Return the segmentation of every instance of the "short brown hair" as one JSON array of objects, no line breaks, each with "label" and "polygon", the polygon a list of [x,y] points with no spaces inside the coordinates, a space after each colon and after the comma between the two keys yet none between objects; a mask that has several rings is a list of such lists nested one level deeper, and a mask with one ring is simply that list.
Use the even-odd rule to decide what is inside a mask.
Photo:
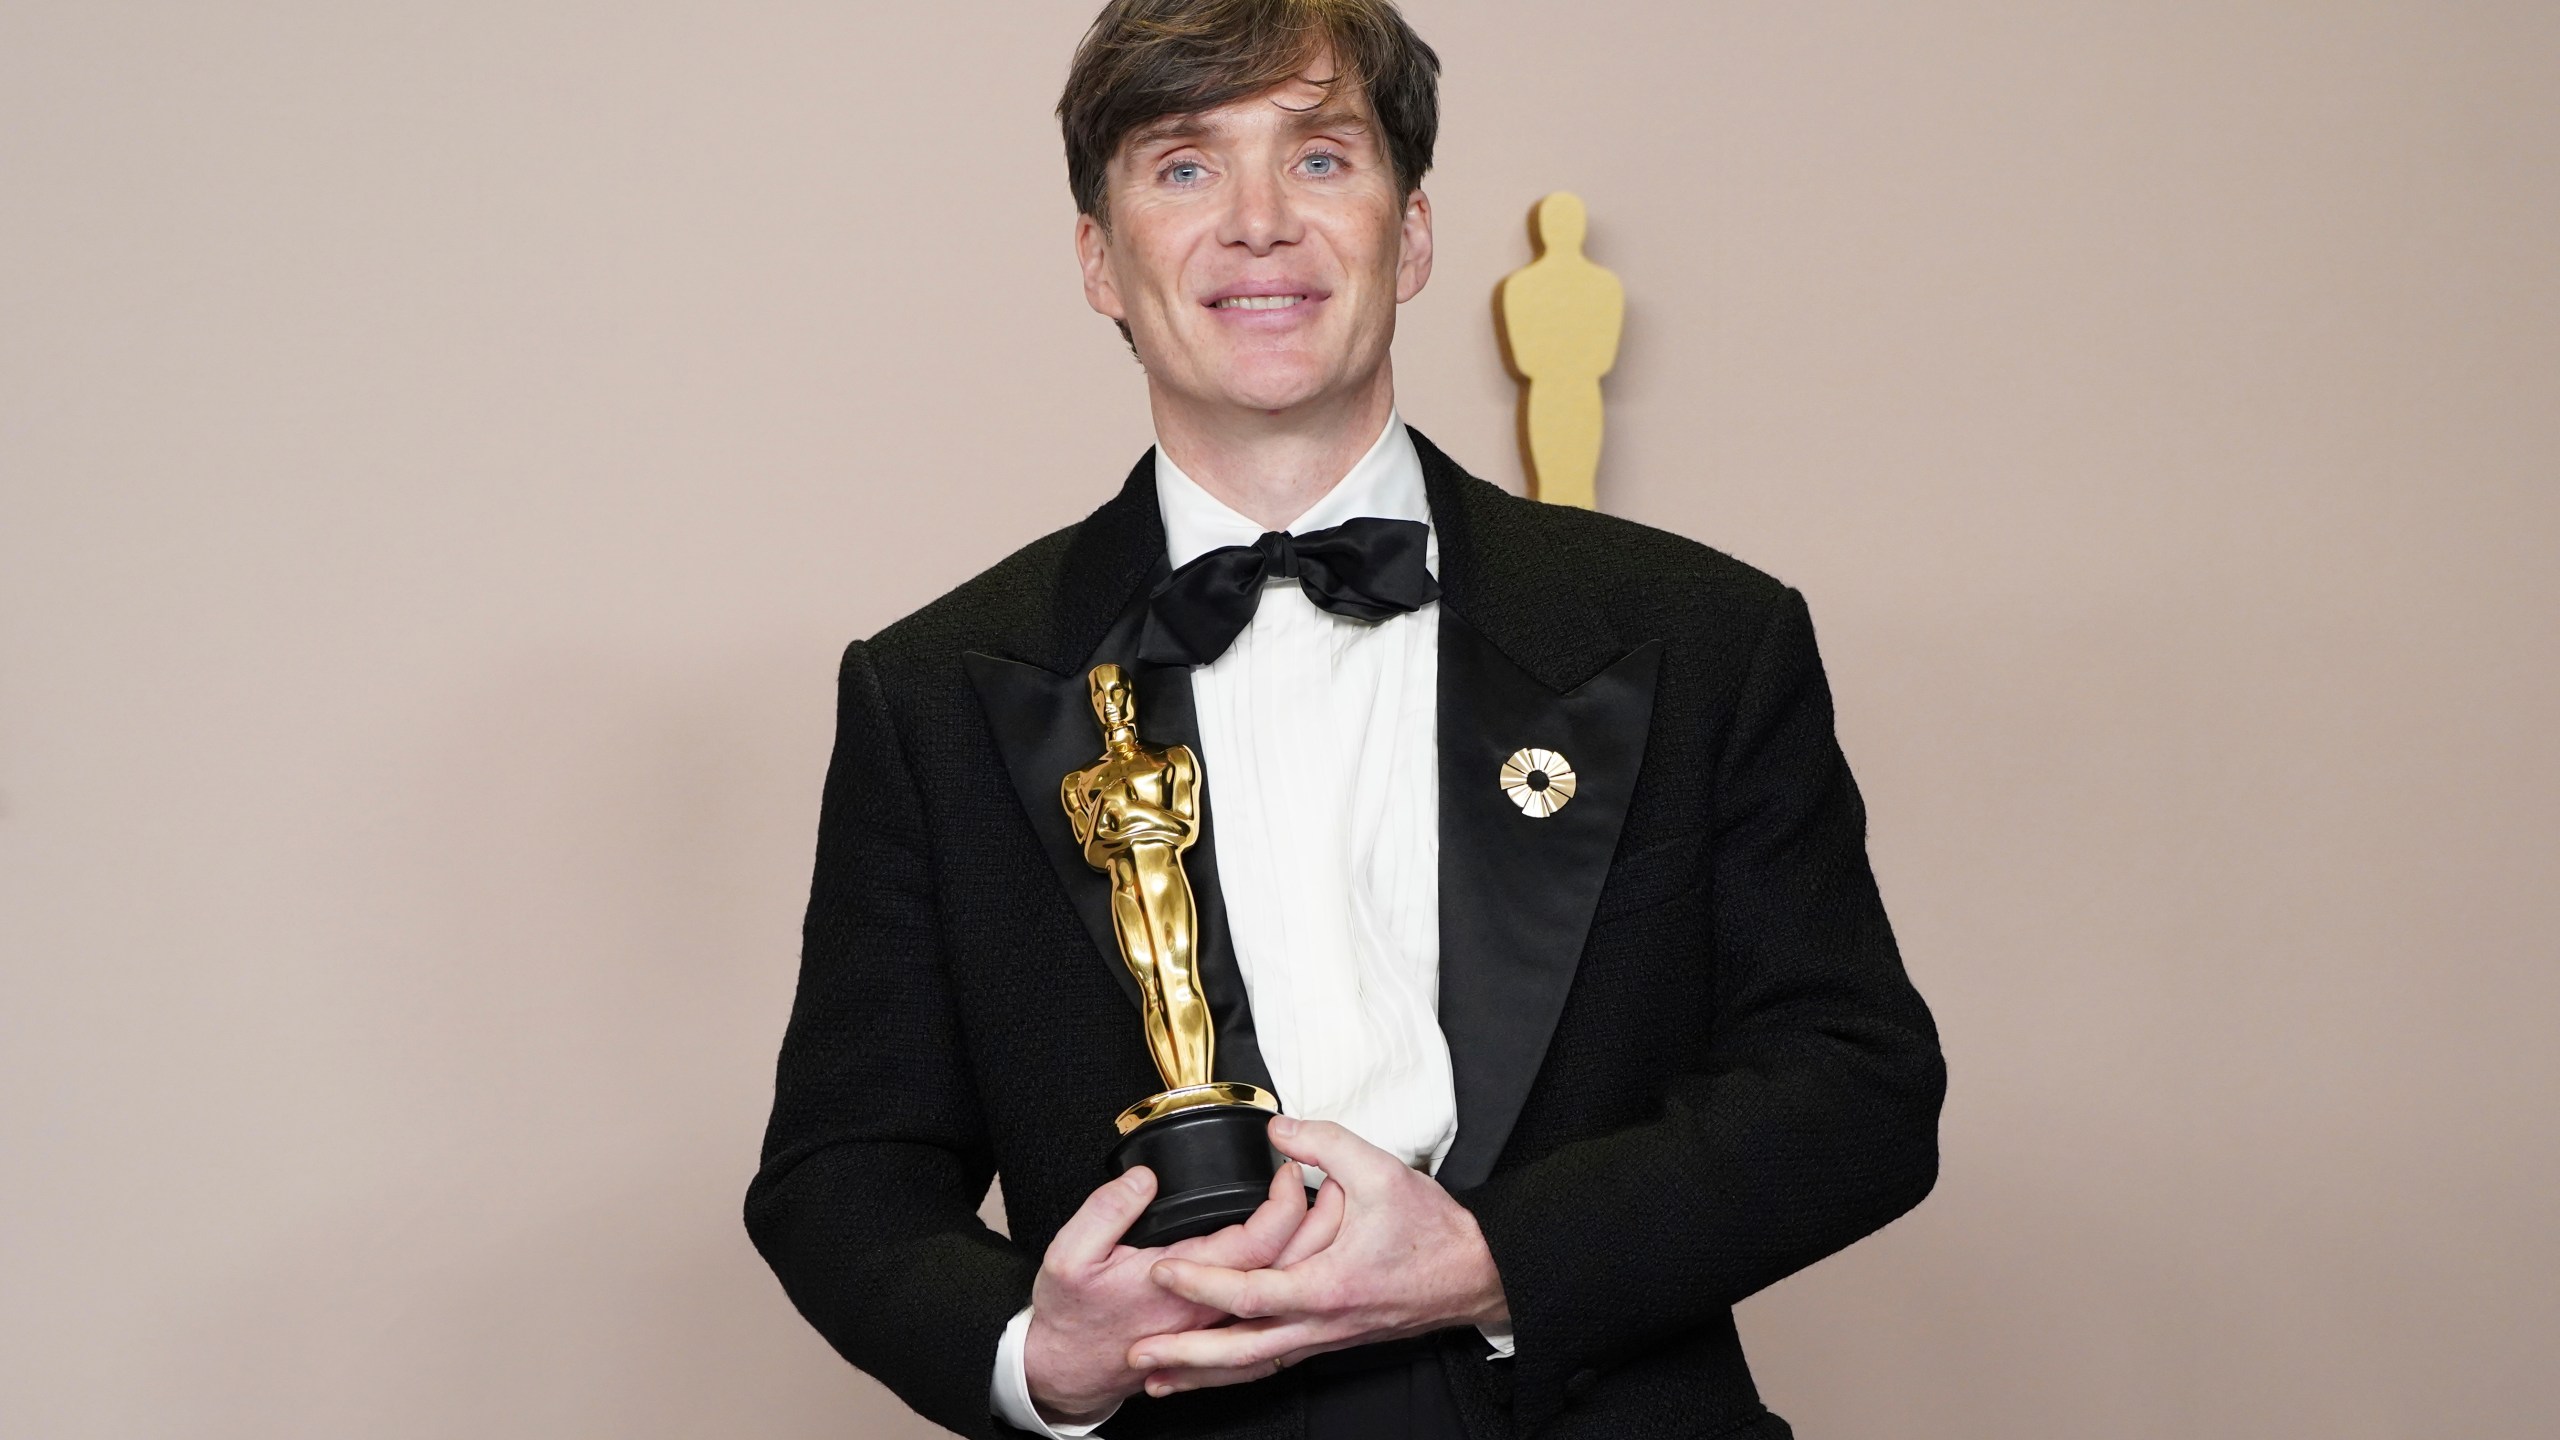
[{"label": "short brown hair", "polygon": [[1262,92],[1296,77],[1318,54],[1330,52],[1337,72],[1327,83],[1353,78],[1365,88],[1402,194],[1410,195],[1429,168],[1436,139],[1438,58],[1389,0],[1109,0],[1079,46],[1057,111],[1063,130],[1071,188],[1079,211],[1106,221],[1106,168],[1122,142],[1135,128],[1166,116],[1196,114]]}]

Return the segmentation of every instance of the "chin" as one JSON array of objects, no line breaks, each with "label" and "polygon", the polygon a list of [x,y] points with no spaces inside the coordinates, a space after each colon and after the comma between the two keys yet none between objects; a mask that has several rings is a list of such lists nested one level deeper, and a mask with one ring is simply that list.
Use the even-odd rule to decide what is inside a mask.
[{"label": "chin", "polygon": [[1322,364],[1304,356],[1237,357],[1216,378],[1216,387],[1223,397],[1235,405],[1268,411],[1286,410],[1321,396],[1339,385],[1341,378],[1338,367]]}]

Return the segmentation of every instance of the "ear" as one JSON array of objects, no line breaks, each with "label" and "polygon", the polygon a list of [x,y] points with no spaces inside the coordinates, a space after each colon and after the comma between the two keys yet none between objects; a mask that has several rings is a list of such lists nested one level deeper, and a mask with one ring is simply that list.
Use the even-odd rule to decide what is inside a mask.
[{"label": "ear", "polygon": [[1417,188],[1407,199],[1400,228],[1400,248],[1397,275],[1397,302],[1402,303],[1411,299],[1423,289],[1431,273],[1434,250],[1431,204],[1426,193]]},{"label": "ear", "polygon": [[1086,297],[1091,308],[1114,321],[1126,321],[1126,309],[1118,293],[1109,261],[1109,238],[1100,222],[1093,215],[1079,213],[1074,232],[1074,241]]}]

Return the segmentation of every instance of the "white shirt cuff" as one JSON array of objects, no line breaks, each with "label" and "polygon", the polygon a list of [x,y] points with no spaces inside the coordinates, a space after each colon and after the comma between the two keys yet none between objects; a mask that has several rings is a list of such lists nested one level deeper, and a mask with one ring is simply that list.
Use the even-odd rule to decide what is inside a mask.
[{"label": "white shirt cuff", "polygon": [[[1055,1440],[1075,1440],[1092,1435],[1111,1415],[1080,1425],[1054,1425],[1040,1417],[1028,1388],[1026,1361],[1027,1336],[1033,1310],[1028,1305],[1011,1319],[999,1339],[990,1391],[990,1405],[993,1415],[1023,1430]],[[1508,1335],[1503,1346],[1508,1354]]]},{"label": "white shirt cuff", "polygon": [[1480,1325],[1475,1327],[1494,1352],[1493,1358],[1512,1358],[1515,1351],[1515,1333],[1509,1325],[1495,1326]]}]

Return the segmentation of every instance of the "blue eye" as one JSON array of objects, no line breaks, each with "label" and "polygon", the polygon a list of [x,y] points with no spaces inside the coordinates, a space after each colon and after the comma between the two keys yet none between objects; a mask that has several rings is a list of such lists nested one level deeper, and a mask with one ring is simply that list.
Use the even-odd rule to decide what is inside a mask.
[{"label": "blue eye", "polygon": [[1305,163],[1313,174],[1332,174],[1338,163],[1338,158],[1324,153],[1308,156]]},{"label": "blue eye", "polygon": [[1197,177],[1201,169],[1196,163],[1183,162],[1167,168],[1166,177],[1176,183],[1189,183]]}]

